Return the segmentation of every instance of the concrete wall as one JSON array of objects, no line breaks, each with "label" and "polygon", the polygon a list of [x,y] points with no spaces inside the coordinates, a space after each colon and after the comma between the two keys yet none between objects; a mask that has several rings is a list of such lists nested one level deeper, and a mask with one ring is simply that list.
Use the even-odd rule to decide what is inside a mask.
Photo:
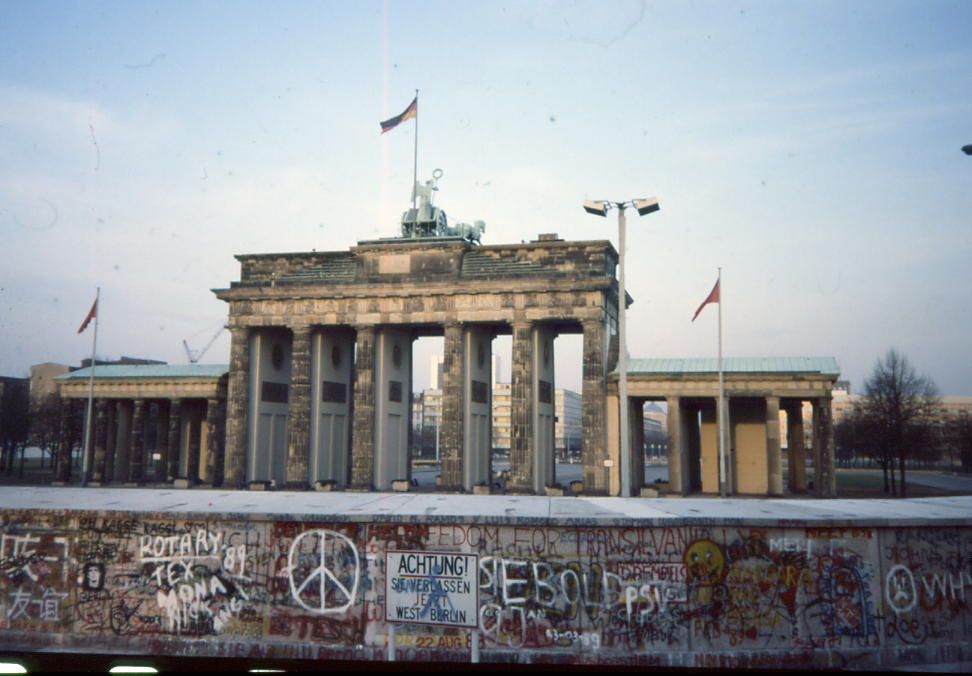
[{"label": "concrete wall", "polygon": [[[706,501],[509,498],[483,516],[471,517],[486,501],[450,495],[451,514],[440,496],[293,493],[295,506],[312,505],[302,514],[282,514],[266,493],[202,491],[138,491],[149,511],[127,511],[103,506],[125,501],[125,490],[49,489],[41,494],[6,494],[0,517],[0,642],[6,650],[357,660],[385,660],[389,626],[384,620],[385,551],[471,552],[479,556],[479,644],[481,661],[717,667],[855,667],[972,661],[972,519],[923,517],[895,527],[884,518],[786,518],[809,509],[781,500],[780,518],[660,518],[661,507],[676,503],[692,510]],[[472,633],[467,629],[397,624],[395,659],[418,661],[470,661]],[[968,514],[971,501],[913,501],[924,513]],[[722,513],[759,513],[766,501],[730,501]],[[92,494],[105,496],[88,511],[49,506],[59,500],[88,505]],[[236,511],[238,504],[267,506],[264,513]],[[831,500],[834,514],[846,514],[849,508]],[[541,509],[566,516],[540,518]],[[43,510],[17,506],[48,503]]]}]

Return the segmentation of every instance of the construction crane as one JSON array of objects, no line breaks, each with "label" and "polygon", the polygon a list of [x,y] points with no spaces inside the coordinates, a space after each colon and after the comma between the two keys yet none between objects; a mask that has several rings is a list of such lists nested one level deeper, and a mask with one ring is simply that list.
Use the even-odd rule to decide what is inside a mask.
[{"label": "construction crane", "polygon": [[192,350],[185,338],[182,342],[190,364],[196,364],[209,349],[227,326],[223,324],[210,339],[204,347],[198,350]]}]

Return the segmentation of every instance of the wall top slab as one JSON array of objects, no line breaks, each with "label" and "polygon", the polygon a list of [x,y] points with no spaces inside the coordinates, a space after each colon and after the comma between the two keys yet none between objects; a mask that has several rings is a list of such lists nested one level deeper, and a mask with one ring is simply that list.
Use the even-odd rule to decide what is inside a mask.
[{"label": "wall top slab", "polygon": [[901,500],[701,499],[505,496],[478,496],[386,493],[180,490],[44,487],[6,487],[0,496],[0,511],[31,510],[63,515],[73,511],[97,511],[104,514],[145,516],[148,512],[166,518],[285,520],[312,522],[486,523],[491,525],[628,526],[636,527],[701,525],[718,526],[856,528],[864,527],[945,526],[972,526],[972,496]]}]

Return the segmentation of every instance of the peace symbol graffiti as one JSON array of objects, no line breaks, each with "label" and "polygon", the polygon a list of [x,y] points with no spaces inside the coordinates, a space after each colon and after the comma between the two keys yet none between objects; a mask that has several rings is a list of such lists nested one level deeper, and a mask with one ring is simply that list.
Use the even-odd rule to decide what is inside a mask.
[{"label": "peace symbol graffiti", "polygon": [[302,607],[315,613],[328,614],[345,612],[354,603],[360,578],[360,560],[356,546],[348,537],[330,530],[317,529],[304,532],[297,536],[291,546],[288,558],[289,581],[292,598]]}]

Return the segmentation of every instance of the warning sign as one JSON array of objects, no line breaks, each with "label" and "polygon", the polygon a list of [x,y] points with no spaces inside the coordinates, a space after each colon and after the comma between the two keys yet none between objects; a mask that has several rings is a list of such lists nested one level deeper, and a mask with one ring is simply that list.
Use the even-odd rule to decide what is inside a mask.
[{"label": "warning sign", "polygon": [[404,622],[471,627],[478,627],[478,555],[472,554],[421,551],[387,551],[386,558],[385,620],[392,622]]}]

